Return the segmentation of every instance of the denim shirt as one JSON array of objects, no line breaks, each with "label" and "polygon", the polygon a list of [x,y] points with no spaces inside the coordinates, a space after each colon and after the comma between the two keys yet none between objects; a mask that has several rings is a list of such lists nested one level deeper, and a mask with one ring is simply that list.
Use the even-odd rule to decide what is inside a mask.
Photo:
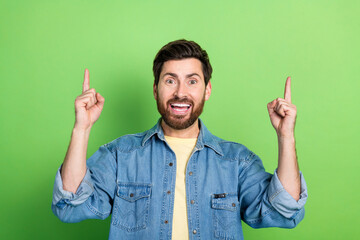
[{"label": "denim shirt", "polygon": [[[87,172],[75,194],[64,190],[59,169],[56,175],[53,195],[52,210],[59,219],[64,222],[78,222],[88,218],[105,219],[112,213],[109,239],[171,239],[176,173],[176,156],[167,143],[160,123],[162,119],[151,129],[142,133],[123,136],[100,147],[87,161]],[[200,119],[199,122],[200,131],[196,145],[188,161],[186,168],[186,195],[189,239],[243,239],[241,220],[253,228],[274,227],[293,228],[304,218],[304,207],[307,197],[307,190],[305,181],[300,171],[301,185],[301,191],[300,198],[297,202],[283,187],[278,178],[275,170],[274,175],[266,172],[259,157],[241,144],[223,140],[211,134]]]}]

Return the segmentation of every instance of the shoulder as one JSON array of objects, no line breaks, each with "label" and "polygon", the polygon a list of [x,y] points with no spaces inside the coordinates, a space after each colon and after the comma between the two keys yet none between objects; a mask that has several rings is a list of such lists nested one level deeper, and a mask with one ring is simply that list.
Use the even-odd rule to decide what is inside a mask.
[{"label": "shoulder", "polygon": [[240,143],[232,141],[225,140],[221,138],[214,135],[212,135],[213,138],[220,148],[223,154],[223,158],[230,160],[235,160],[240,161],[247,164],[251,162],[256,156],[257,155],[250,150],[244,145]]},{"label": "shoulder", "polygon": [[211,133],[200,119],[201,128],[201,132],[204,140],[205,145],[207,145],[220,155],[224,160],[228,160],[239,161],[246,163],[246,162],[250,162],[254,158],[255,154],[247,148],[247,147],[240,143],[223,139]]},{"label": "shoulder", "polygon": [[110,142],[103,145],[105,147],[111,152],[119,151],[122,152],[130,152],[141,147],[142,145],[143,140],[149,130],[140,133],[130,134],[124,135],[117,138]]}]

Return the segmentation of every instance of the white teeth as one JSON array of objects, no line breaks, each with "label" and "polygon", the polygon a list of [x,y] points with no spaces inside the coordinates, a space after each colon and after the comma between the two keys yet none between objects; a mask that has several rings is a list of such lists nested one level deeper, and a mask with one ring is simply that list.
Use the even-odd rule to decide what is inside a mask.
[{"label": "white teeth", "polygon": [[171,104],[172,106],[177,107],[190,107],[190,105],[188,104]]}]

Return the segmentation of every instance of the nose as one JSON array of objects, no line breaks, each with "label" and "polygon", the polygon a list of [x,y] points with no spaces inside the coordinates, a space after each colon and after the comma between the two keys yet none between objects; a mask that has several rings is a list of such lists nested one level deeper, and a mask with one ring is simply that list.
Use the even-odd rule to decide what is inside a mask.
[{"label": "nose", "polygon": [[183,82],[179,82],[179,83],[174,93],[174,95],[178,97],[178,98],[182,98],[187,96],[187,89],[184,83]]}]

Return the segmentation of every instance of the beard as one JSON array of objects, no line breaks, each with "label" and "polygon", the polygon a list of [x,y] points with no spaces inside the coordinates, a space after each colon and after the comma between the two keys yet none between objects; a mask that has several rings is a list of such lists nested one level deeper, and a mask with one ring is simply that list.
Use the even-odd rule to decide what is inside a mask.
[{"label": "beard", "polygon": [[[202,99],[198,106],[195,106],[194,102],[186,98],[181,99],[177,96],[167,101],[166,107],[164,107],[163,103],[162,105],[159,99],[159,95],[158,95],[156,100],[157,104],[157,108],[165,123],[169,126],[174,129],[179,130],[185,129],[191,126],[192,126],[202,113],[205,101],[205,92]],[[172,114],[170,109],[169,108],[170,104],[175,102],[180,103],[182,103],[191,104],[191,108],[190,117],[186,116],[183,116],[179,115],[179,116]]]}]

